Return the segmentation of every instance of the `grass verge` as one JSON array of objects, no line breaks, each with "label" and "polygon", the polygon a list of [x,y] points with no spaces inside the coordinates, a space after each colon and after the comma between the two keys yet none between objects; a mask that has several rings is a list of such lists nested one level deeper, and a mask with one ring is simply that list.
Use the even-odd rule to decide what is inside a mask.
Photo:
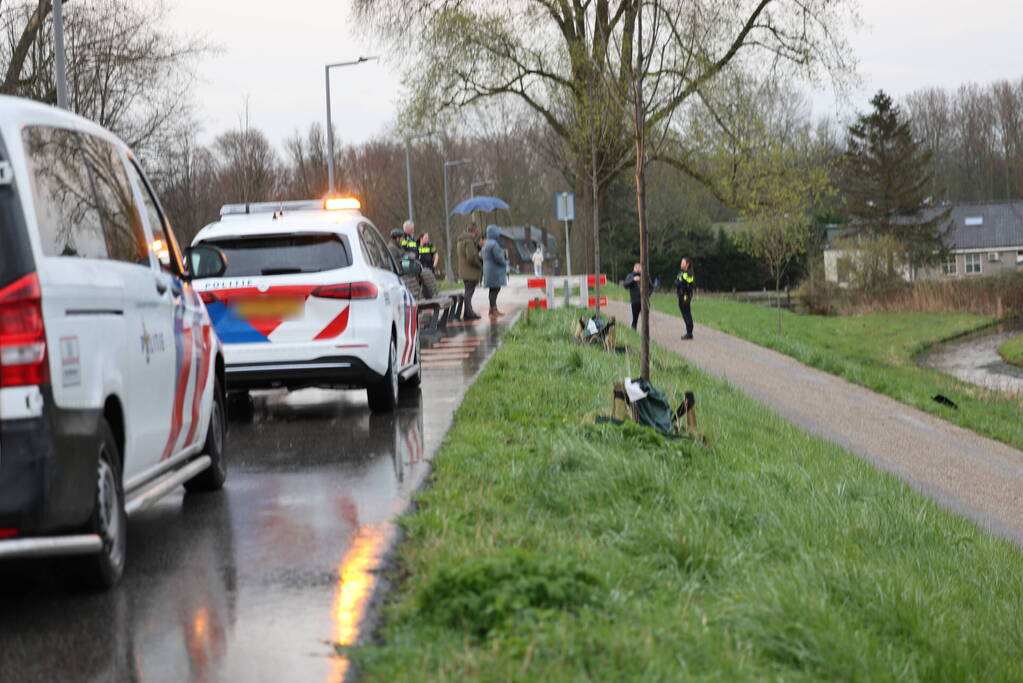
[{"label": "grass verge", "polygon": [[1007,362],[1011,364],[1023,367],[1023,333],[1010,339],[1000,346],[998,350],[1003,359]]},{"label": "grass verge", "polygon": [[[872,313],[863,315],[830,317],[796,314],[782,310],[782,335],[777,333],[777,310],[763,306],[707,297],[697,297],[692,304],[695,321],[793,357],[801,362],[841,377],[983,435],[1023,450],[1023,404],[1017,396],[984,388],[917,365],[913,358],[932,345],[982,328],[993,323],[993,319],[970,314],[926,313]],[[677,300],[673,295],[655,294],[652,298],[654,310],[678,316]],[[609,299],[627,300],[628,293],[619,286],[607,287]],[[958,404],[958,411],[938,403],[932,399],[938,394],[948,396]]]},{"label": "grass verge", "polygon": [[[1023,580],[1018,549],[980,531],[846,452],[805,433],[721,381],[699,373],[678,356],[654,349],[654,382],[671,395],[695,389],[711,446],[666,440],[643,428],[581,424],[587,412],[610,409],[612,380],[637,372],[636,356],[611,356],[567,343],[573,311],[551,311],[519,324],[471,388],[436,459],[430,487],[419,498],[417,511],[401,519],[406,536],[399,548],[399,588],[385,611],[380,644],[348,649],[364,680],[814,680],[1006,680],[1023,678]],[[635,347],[636,335],[624,329],[620,338]]]}]

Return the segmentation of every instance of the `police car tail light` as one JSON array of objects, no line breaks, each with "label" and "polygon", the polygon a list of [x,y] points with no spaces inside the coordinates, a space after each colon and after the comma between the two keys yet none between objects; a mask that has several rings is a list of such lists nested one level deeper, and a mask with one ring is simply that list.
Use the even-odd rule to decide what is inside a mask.
[{"label": "police car tail light", "polygon": [[0,386],[19,386],[45,384],[49,381],[44,325],[41,304],[41,293],[37,275],[33,273],[23,277],[0,290]]},{"label": "police car tail light", "polygon": [[378,295],[378,288],[371,282],[360,282],[348,283],[337,285],[331,285],[318,287],[311,292],[313,296],[324,298],[347,299],[375,299]]},{"label": "police car tail light", "polygon": [[202,301],[206,304],[211,304],[217,301],[216,295],[210,291],[203,291],[198,293]]}]

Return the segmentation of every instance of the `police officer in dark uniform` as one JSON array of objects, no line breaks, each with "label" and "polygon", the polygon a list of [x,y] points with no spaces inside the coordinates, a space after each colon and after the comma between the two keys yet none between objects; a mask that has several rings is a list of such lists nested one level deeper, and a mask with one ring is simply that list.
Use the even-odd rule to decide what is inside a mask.
[{"label": "police officer in dark uniform", "polygon": [[679,308],[685,323],[686,333],[680,337],[684,340],[693,339],[693,329],[694,325],[691,310],[691,304],[694,292],[694,284],[695,278],[692,272],[691,265],[687,258],[683,258],[680,263],[680,272],[676,275],[675,283],[678,299]]},{"label": "police officer in dark uniform", "polygon": [[438,249],[431,242],[429,233],[424,233],[419,237],[418,250],[418,257],[423,267],[428,269],[434,272],[439,259]]},{"label": "police officer in dark uniform", "polygon": [[403,235],[399,243],[400,248],[409,253],[410,258],[417,261],[419,260],[419,245],[414,233],[415,227],[413,221],[407,219],[403,225]]}]

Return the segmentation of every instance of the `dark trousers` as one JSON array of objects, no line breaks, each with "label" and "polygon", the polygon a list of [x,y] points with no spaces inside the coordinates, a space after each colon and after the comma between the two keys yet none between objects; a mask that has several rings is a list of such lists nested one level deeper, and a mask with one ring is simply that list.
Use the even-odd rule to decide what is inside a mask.
[{"label": "dark trousers", "polygon": [[497,287],[498,288],[489,288],[489,301],[491,309],[496,309],[497,305],[497,298],[501,288]]},{"label": "dark trousers", "polygon": [[472,297],[479,281],[475,280],[464,280],[464,293],[463,318],[474,315],[476,315],[472,307]]},{"label": "dark trousers", "polygon": [[631,302],[632,318],[632,322],[631,326],[633,330],[637,329],[637,326],[641,311],[641,302]]},{"label": "dark trousers", "polygon": [[678,300],[679,308],[685,324],[687,336],[692,336],[694,325],[691,310],[691,301],[688,297],[684,299],[680,297]]}]

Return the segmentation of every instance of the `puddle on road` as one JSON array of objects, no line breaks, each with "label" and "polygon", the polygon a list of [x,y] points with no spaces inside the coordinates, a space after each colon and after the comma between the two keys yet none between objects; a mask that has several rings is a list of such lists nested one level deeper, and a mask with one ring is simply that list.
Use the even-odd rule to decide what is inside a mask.
[{"label": "puddle on road", "polygon": [[917,363],[924,367],[938,370],[957,378],[992,390],[1023,395],[1023,369],[1006,363],[998,353],[998,349],[1005,341],[1023,332],[1019,325],[1002,326],[990,328],[934,347],[920,357]]}]

